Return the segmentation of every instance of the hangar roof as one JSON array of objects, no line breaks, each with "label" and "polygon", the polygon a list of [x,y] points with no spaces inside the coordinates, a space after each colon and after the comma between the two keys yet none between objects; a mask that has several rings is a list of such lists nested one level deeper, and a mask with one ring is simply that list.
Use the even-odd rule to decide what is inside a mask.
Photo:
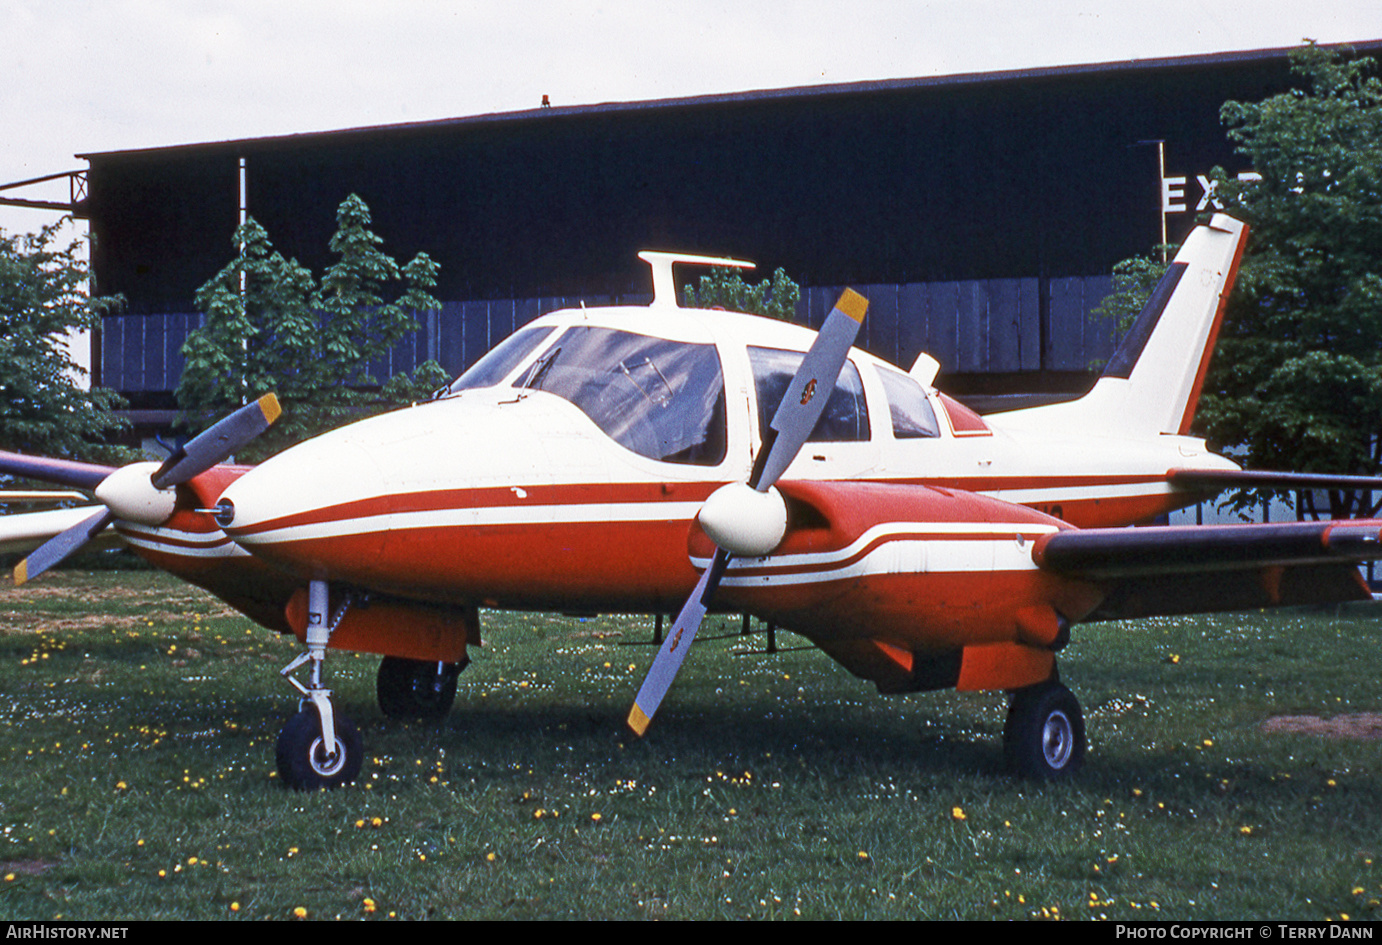
[{"label": "hangar roof", "polygon": [[[541,107],[516,111],[292,134],[113,151],[80,153],[75,156],[88,160],[120,156],[249,147],[258,145],[323,144],[333,139],[414,131],[450,130],[508,122],[746,104],[826,99],[894,92],[955,89],[960,87],[1071,78],[1236,65],[1286,59],[1298,46],[1175,57],[1122,60],[1099,63],[794,87],[661,99],[598,103],[591,105]],[[1382,54],[1382,38],[1322,47],[1365,54]]]}]

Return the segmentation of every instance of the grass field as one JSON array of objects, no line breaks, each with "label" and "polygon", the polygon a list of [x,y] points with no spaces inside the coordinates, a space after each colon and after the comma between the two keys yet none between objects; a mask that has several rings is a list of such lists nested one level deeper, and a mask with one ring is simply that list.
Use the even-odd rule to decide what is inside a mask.
[{"label": "grass field", "polygon": [[[386,722],[373,702],[375,657],[340,654],[327,662],[338,705],[364,732],[367,760],[359,783],[331,794],[285,792],[273,775],[275,738],[297,701],[278,673],[296,647],[228,611],[210,598],[155,572],[57,573],[0,594],[0,919],[585,918],[1131,918],[1378,918],[1382,887],[1382,741],[1370,713],[1382,713],[1382,610],[1369,605],[1336,613],[1243,614],[1080,627],[1061,659],[1062,677],[1084,703],[1092,748],[1085,770],[1072,784],[1040,786],[1012,781],[1001,769],[1002,695],[945,693],[883,698],[812,649],[762,656],[763,636],[700,641],[645,741],[627,734],[622,720],[653,653],[649,618],[486,614],[486,644],[463,675],[456,710],[440,725]],[[1322,720],[1306,724],[1269,721],[1299,715]]]}]

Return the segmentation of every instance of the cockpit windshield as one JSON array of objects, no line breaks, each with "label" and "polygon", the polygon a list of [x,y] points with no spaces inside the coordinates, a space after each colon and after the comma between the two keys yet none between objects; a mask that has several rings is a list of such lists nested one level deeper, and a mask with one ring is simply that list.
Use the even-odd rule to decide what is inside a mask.
[{"label": "cockpit windshield", "polygon": [[525,327],[509,336],[482,357],[447,388],[447,393],[456,393],[464,390],[491,387],[500,383],[512,371],[556,329],[549,327]]},{"label": "cockpit windshield", "polygon": [[518,388],[542,390],[564,398],[583,411],[606,434],[631,451],[659,461],[708,466],[719,465],[727,451],[726,398],[719,357],[713,344],[689,344],[600,327],[580,326],[568,328],[513,384]]}]

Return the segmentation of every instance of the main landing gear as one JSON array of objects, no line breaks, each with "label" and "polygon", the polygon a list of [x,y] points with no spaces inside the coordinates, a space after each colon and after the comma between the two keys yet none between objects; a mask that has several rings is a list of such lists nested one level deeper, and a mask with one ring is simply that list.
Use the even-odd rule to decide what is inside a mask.
[{"label": "main landing gear", "polygon": [[388,718],[433,720],[445,717],[454,703],[459,673],[468,665],[468,660],[458,663],[424,661],[386,655],[380,665],[377,678],[377,698],[381,710]]},{"label": "main landing gear", "polygon": [[1037,780],[1054,780],[1071,776],[1083,765],[1086,749],[1085,727],[1080,706],[1071,691],[1054,678],[1013,692],[1004,732],[1004,752],[1009,767],[1021,776]]},{"label": "main landing gear", "polygon": [[[333,619],[330,613],[328,586],[325,581],[311,581],[309,588],[309,606],[306,640],[307,649],[282,670],[281,674],[302,696],[299,712],[282,728],[277,745],[277,768],[284,785],[297,790],[331,789],[354,781],[363,766],[363,742],[351,720],[335,714],[330,691],[321,682],[327,642],[331,633],[340,622],[350,605],[350,598],[345,598]],[[310,663],[308,684],[304,686],[290,674],[306,663]]]}]

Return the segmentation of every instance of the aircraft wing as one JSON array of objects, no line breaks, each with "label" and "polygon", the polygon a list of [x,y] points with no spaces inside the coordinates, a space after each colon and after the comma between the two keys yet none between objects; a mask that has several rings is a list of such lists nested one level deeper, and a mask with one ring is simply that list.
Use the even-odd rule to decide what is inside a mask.
[{"label": "aircraft wing", "polygon": [[[84,507],[21,513],[0,516],[0,554],[17,553],[26,554],[38,548],[49,540],[90,517],[105,507],[88,505]],[[98,543],[112,547],[119,544],[118,538],[112,531],[102,535]]]},{"label": "aircraft wing", "polygon": [[1098,583],[1109,591],[1102,605],[1086,619],[1116,619],[1277,606],[1324,604],[1373,599],[1357,568],[1360,562],[1382,558],[1382,520],[1305,522],[1257,525],[1183,526],[1067,530],[1041,537],[1033,546],[1033,560],[1045,570]]}]

